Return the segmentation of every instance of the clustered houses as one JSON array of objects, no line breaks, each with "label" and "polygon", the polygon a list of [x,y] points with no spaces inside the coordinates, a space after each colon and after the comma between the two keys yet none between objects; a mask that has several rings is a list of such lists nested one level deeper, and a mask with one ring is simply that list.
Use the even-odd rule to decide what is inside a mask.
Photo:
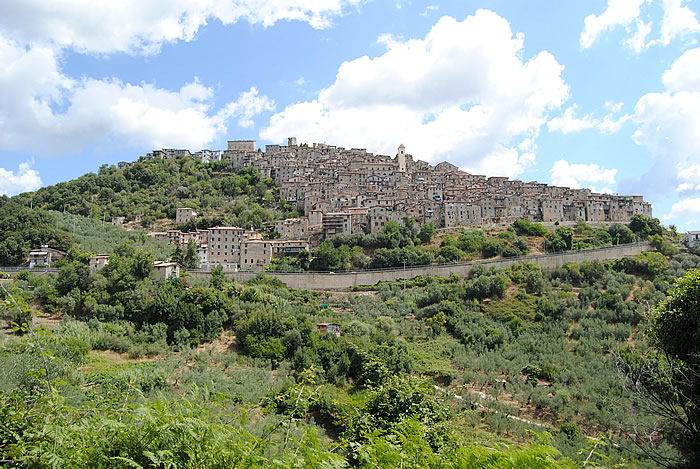
[{"label": "clustered houses", "polygon": [[401,144],[394,157],[373,154],[363,149],[348,149],[324,144],[298,145],[295,138],[290,138],[287,145],[266,145],[264,152],[256,148],[256,141],[230,141],[222,159],[230,161],[234,171],[250,166],[257,168],[262,177],[271,177],[280,189],[280,198],[304,213],[305,217],[275,222],[274,229],[284,238],[323,239],[340,233],[349,234],[367,231],[381,231],[389,220],[400,221],[409,216],[420,224],[432,222],[438,228],[508,223],[523,217],[532,221],[559,222],[583,220],[589,222],[627,222],[635,213],[651,217],[651,205],[640,196],[625,196],[593,193],[588,189],[575,189],[497,177],[470,174],[447,162],[434,165],[413,158]]},{"label": "clustered houses", "polygon": [[[227,149],[222,152],[202,151],[192,154],[187,150],[156,149],[142,159],[173,158],[183,155],[200,158],[204,161],[221,161],[229,163],[233,170],[254,166],[262,178],[272,178],[279,189],[280,199],[304,213],[305,217],[276,221],[273,226],[283,241],[306,240],[315,245],[319,240],[338,234],[381,231],[390,220],[401,222],[404,217],[410,217],[420,224],[433,223],[438,229],[512,222],[520,218],[551,223],[582,220],[589,222],[628,222],[635,213],[651,217],[651,205],[641,197],[594,193],[587,189],[574,189],[499,177],[470,174],[447,162],[434,165],[416,159],[400,144],[395,156],[376,155],[363,149],[347,149],[326,144],[298,145],[295,138],[289,138],[286,145],[265,145],[265,152],[257,148],[255,140],[229,141]],[[270,242],[265,246],[254,244],[264,242],[257,238],[246,238],[245,231],[239,228],[218,227],[209,231],[216,231],[216,243],[209,241],[209,263],[236,264],[245,269],[252,263],[256,267],[280,249]],[[171,243],[183,244],[181,234],[172,234]],[[245,249],[259,257],[245,259]],[[121,168],[132,163],[121,163]]]},{"label": "clustered houses", "polygon": [[265,240],[261,234],[253,230],[246,230],[242,228],[217,226],[204,230],[199,229],[195,232],[183,232],[179,230],[169,230],[165,232],[153,232],[148,234],[154,238],[168,240],[169,244],[185,246],[192,240],[197,247],[200,267],[205,268],[220,265],[226,269],[235,269],[261,271],[270,263],[273,257],[279,258],[284,255],[295,255],[304,250],[310,250],[308,239]]}]

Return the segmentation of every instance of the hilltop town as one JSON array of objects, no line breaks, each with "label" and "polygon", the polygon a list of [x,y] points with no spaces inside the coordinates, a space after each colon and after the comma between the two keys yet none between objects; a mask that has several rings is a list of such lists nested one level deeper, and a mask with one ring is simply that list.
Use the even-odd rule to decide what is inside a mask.
[{"label": "hilltop town", "polygon": [[[390,220],[400,222],[407,216],[420,224],[432,223],[437,229],[511,223],[519,219],[549,223],[575,222],[581,220],[590,223],[628,222],[635,213],[651,218],[652,206],[639,195],[620,195],[595,193],[588,189],[576,189],[501,177],[470,174],[447,162],[432,165],[413,156],[400,144],[394,157],[375,154],[359,148],[348,149],[320,143],[298,144],[296,138],[289,138],[286,145],[266,145],[263,152],[253,140],[230,140],[225,151],[173,149],[154,150],[138,160],[166,159],[184,157],[199,159],[203,162],[229,162],[233,172],[248,167],[256,168],[261,178],[271,178],[279,189],[279,199],[295,208],[305,216],[276,221],[270,228],[280,236],[275,240],[265,240],[258,232],[237,227],[216,227],[189,233],[178,230],[150,233],[155,237],[166,239],[172,244],[187,244],[191,238],[198,246],[201,265],[219,264],[229,268],[261,269],[268,265],[271,257],[284,253],[297,253],[318,245],[323,240],[338,234],[346,235],[381,231]],[[182,207],[177,209],[176,224],[182,225],[198,215],[193,208]],[[117,167],[124,168],[136,163],[120,162]]]}]

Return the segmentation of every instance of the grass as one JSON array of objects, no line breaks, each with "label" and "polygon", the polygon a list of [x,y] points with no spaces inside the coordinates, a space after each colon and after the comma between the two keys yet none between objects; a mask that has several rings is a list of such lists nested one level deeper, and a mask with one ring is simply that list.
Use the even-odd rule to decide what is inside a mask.
[{"label": "grass", "polygon": [[103,254],[112,254],[115,248],[123,243],[130,242],[140,249],[153,253],[155,259],[164,259],[172,252],[171,247],[164,241],[147,237],[144,231],[125,230],[121,227],[108,224],[102,225],[100,221],[76,215],[54,211],[49,211],[55,220],[58,227],[72,233],[76,242],[80,245],[80,249],[84,252],[91,252]]},{"label": "grass", "polygon": [[423,341],[412,342],[408,344],[409,354],[413,362],[414,370],[419,374],[435,378],[447,385],[457,376],[458,372],[450,366],[450,362],[453,347],[459,344],[458,340],[448,334],[444,333],[435,338]]},{"label": "grass", "polygon": [[150,360],[129,358],[127,353],[119,353],[109,350],[105,351],[91,350],[86,357],[86,363],[80,369],[84,374],[89,374],[126,369],[133,364]]},{"label": "grass", "polygon": [[484,309],[485,314],[492,319],[505,323],[515,318],[527,323],[531,323],[534,321],[537,298],[529,295],[526,299],[511,298],[499,301],[494,301],[487,305]]}]

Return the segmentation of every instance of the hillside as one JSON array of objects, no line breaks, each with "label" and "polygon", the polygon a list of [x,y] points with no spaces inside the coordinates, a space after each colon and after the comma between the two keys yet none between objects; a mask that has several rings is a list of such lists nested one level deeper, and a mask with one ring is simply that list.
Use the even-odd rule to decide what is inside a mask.
[{"label": "hillside", "polygon": [[[123,169],[103,165],[97,173],[88,173],[74,180],[46,187],[10,198],[0,197],[0,265],[22,265],[30,250],[44,244],[66,251],[74,247],[84,253],[112,253],[115,247],[125,242],[135,242],[161,259],[170,257],[173,250],[144,238],[145,232],[175,228],[190,231],[218,226],[237,226],[259,230],[274,239],[279,233],[264,230],[269,222],[300,215],[292,206],[279,202],[279,190],[270,179],[260,179],[256,168],[248,167],[233,173],[228,162],[203,163],[193,158],[179,158],[137,162]],[[669,242],[678,242],[677,233],[664,230],[657,219],[635,214],[628,224],[617,223],[592,225],[580,221],[574,226],[553,226],[549,229],[540,224],[520,219],[508,226],[440,232],[430,223],[420,225],[406,216],[399,222],[389,220],[381,231],[368,234],[337,235],[325,241],[309,255],[282,255],[271,260],[268,270],[302,270],[335,271],[446,263],[496,257],[514,257],[535,253],[585,249],[662,236]],[[179,227],[174,224],[176,208],[185,206],[195,209],[200,216]],[[109,226],[113,217],[124,217],[123,229]]]},{"label": "hillside", "polygon": [[[123,243],[141,236],[122,230],[96,230],[97,222],[110,222],[112,217],[125,217],[129,228],[170,228],[174,226],[175,209],[180,206],[191,206],[204,215],[197,219],[197,227],[206,228],[219,224],[251,227],[262,230],[264,222],[297,214],[275,203],[274,190],[271,180],[261,180],[253,167],[238,172],[226,171],[221,164],[203,164],[190,158],[141,162],[123,170],[103,165],[97,173],[88,173],[74,180],[42,188],[34,192],[21,194],[12,198],[0,197],[0,265],[20,265],[30,250],[44,243],[66,252],[76,243],[83,252],[111,252],[119,242],[117,233],[123,233]],[[72,220],[68,223],[57,223],[58,213],[83,217],[87,220],[75,219],[80,226],[90,226],[90,235],[73,239]],[[141,222],[137,224],[132,221],[141,215]]]},{"label": "hillside", "polygon": [[[481,468],[502,460],[502,467],[579,467],[589,455],[595,464],[652,467],[656,464],[640,457],[627,433],[633,424],[652,422],[634,411],[634,396],[625,391],[618,372],[619,356],[647,352],[649,345],[641,332],[645,311],[664,297],[671,281],[700,263],[694,254],[654,255],[654,263],[640,257],[608,262],[585,262],[547,271],[529,263],[498,272],[475,267],[467,278],[416,278],[407,282],[385,283],[363,292],[324,294],[289,289],[277,281],[261,276],[244,285],[228,281],[217,271],[209,282],[193,278],[153,281],[148,253],[122,246],[104,270],[90,274],[79,260],[63,267],[57,276],[39,277],[26,273],[16,279],[13,294],[20,304],[61,319],[60,325],[39,334],[42,349],[54,357],[44,366],[31,334],[6,329],[0,352],[2,363],[0,413],[18,416],[8,443],[0,443],[0,458],[30,461],[36,466],[97,461],[127,461],[154,468],[169,461],[179,467],[190,464],[277,464],[281,467],[343,465],[398,467],[402,465],[453,467],[468,459]],[[50,421],[38,419],[44,410],[22,404],[45,392],[50,381],[55,397],[41,403],[52,408]],[[319,332],[316,323],[340,324],[341,337]],[[664,440],[656,440],[652,448],[667,457],[675,452]],[[74,412],[97,407],[105,409],[76,419]],[[49,438],[60,439],[52,451],[41,450]],[[12,314],[7,318],[20,324],[25,318]],[[34,327],[52,322],[36,317]]]}]

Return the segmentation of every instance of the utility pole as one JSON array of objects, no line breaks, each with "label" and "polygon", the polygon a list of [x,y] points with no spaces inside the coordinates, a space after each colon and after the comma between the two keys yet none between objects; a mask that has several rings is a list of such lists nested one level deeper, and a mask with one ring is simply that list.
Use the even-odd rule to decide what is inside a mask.
[{"label": "utility pole", "polygon": [[403,269],[404,285],[403,289],[405,292],[406,288],[406,259],[404,259],[403,262]]}]

